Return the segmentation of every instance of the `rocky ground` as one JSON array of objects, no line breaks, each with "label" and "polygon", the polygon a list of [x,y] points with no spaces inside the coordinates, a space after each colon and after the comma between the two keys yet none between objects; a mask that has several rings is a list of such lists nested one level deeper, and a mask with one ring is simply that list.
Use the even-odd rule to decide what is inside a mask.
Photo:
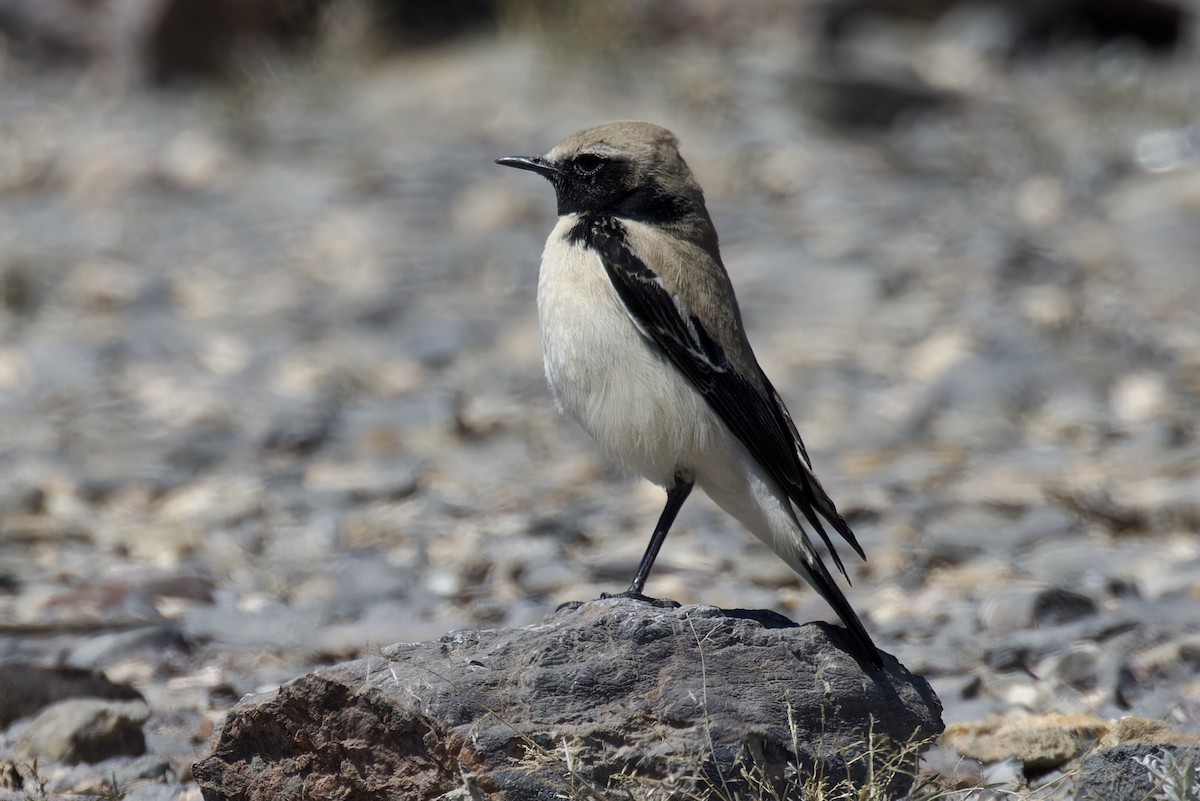
[{"label": "rocky ground", "polygon": [[[50,68],[9,56],[0,60],[0,667],[0,798],[94,793],[146,799],[199,798],[189,769],[236,698],[320,666],[461,628],[536,623],[560,604],[625,587],[662,503],[662,491],[611,471],[578,428],[558,417],[543,384],[534,307],[537,259],[555,209],[545,182],[492,165],[495,156],[541,153],[574,129],[613,119],[652,120],[675,130],[706,192],[757,355],[790,407],[824,483],[853,524],[870,560],[851,566],[850,598],[881,646],[933,683],[951,730],[928,764],[965,787],[992,783],[1034,798],[1070,797],[1074,758],[1129,716],[1158,723],[1174,741],[1200,733],[1200,443],[1200,81],[1200,47],[1157,59],[1125,46],[1071,47],[1008,64],[988,52],[988,21],[960,15],[933,28],[866,30],[850,76],[819,69],[805,32],[789,19],[649,47],[627,31],[515,30],[386,58],[361,56],[335,35],[307,60],[261,57],[232,85],[153,90],[117,83],[102,69]],[[776,610],[796,620],[833,619],[822,602],[732,520],[698,497],[684,509],[646,590],[687,603]],[[58,666],[94,671],[141,694],[65,712],[40,731],[99,726],[99,753],[39,737],[35,713],[91,676],[33,669]],[[883,128],[845,110],[859,85],[923,98]],[[1042,726],[1067,734],[1054,757],[1035,735]]]}]

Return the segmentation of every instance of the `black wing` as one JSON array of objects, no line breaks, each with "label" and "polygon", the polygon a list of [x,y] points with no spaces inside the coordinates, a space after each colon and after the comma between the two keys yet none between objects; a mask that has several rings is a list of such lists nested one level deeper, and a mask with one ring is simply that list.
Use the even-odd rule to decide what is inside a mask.
[{"label": "black wing", "polygon": [[721,345],[708,333],[703,324],[663,287],[660,278],[628,248],[624,226],[614,218],[586,218],[573,233],[599,254],[607,273],[625,307],[642,332],[662,350],[678,370],[690,380],[716,414],[785,491],[789,498],[823,539],[842,575],[849,580],[840,558],[818,516],[818,511],[864,560],[865,556],[853,533],[812,472],[798,432],[774,388],[766,381],[769,398],[731,363]]}]

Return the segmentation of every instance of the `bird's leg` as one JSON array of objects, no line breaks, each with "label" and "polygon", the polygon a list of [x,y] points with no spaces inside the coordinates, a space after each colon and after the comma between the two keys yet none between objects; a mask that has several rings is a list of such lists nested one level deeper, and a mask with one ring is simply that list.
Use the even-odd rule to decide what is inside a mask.
[{"label": "bird's leg", "polygon": [[667,500],[650,541],[638,567],[634,578],[625,595],[641,597],[643,588],[653,564],[680,509],[694,486],[694,478],[681,472],[677,472],[674,477],[674,482],[667,490]]}]

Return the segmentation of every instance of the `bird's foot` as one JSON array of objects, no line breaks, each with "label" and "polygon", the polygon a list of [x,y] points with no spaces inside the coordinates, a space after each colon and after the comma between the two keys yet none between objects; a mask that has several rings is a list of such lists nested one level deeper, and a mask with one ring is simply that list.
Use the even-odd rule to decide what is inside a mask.
[{"label": "bird's foot", "polygon": [[567,601],[560,604],[555,610],[556,613],[566,611],[572,611],[582,606],[584,602],[580,601]]},{"label": "bird's foot", "polygon": [[680,603],[671,599],[661,598],[652,598],[632,589],[619,593],[601,593],[600,599],[625,598],[649,604],[658,608],[677,608],[681,606]]}]

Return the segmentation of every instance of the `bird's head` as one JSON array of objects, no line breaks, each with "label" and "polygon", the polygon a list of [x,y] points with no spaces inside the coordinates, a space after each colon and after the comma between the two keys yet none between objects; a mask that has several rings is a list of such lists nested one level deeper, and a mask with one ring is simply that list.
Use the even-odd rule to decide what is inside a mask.
[{"label": "bird's head", "polygon": [[644,122],[617,122],[583,130],[568,137],[543,156],[499,158],[496,163],[541,174],[553,184],[557,196],[558,214],[597,213],[667,225],[701,217],[707,219],[702,191],[678,150],[678,140],[668,129]]}]

